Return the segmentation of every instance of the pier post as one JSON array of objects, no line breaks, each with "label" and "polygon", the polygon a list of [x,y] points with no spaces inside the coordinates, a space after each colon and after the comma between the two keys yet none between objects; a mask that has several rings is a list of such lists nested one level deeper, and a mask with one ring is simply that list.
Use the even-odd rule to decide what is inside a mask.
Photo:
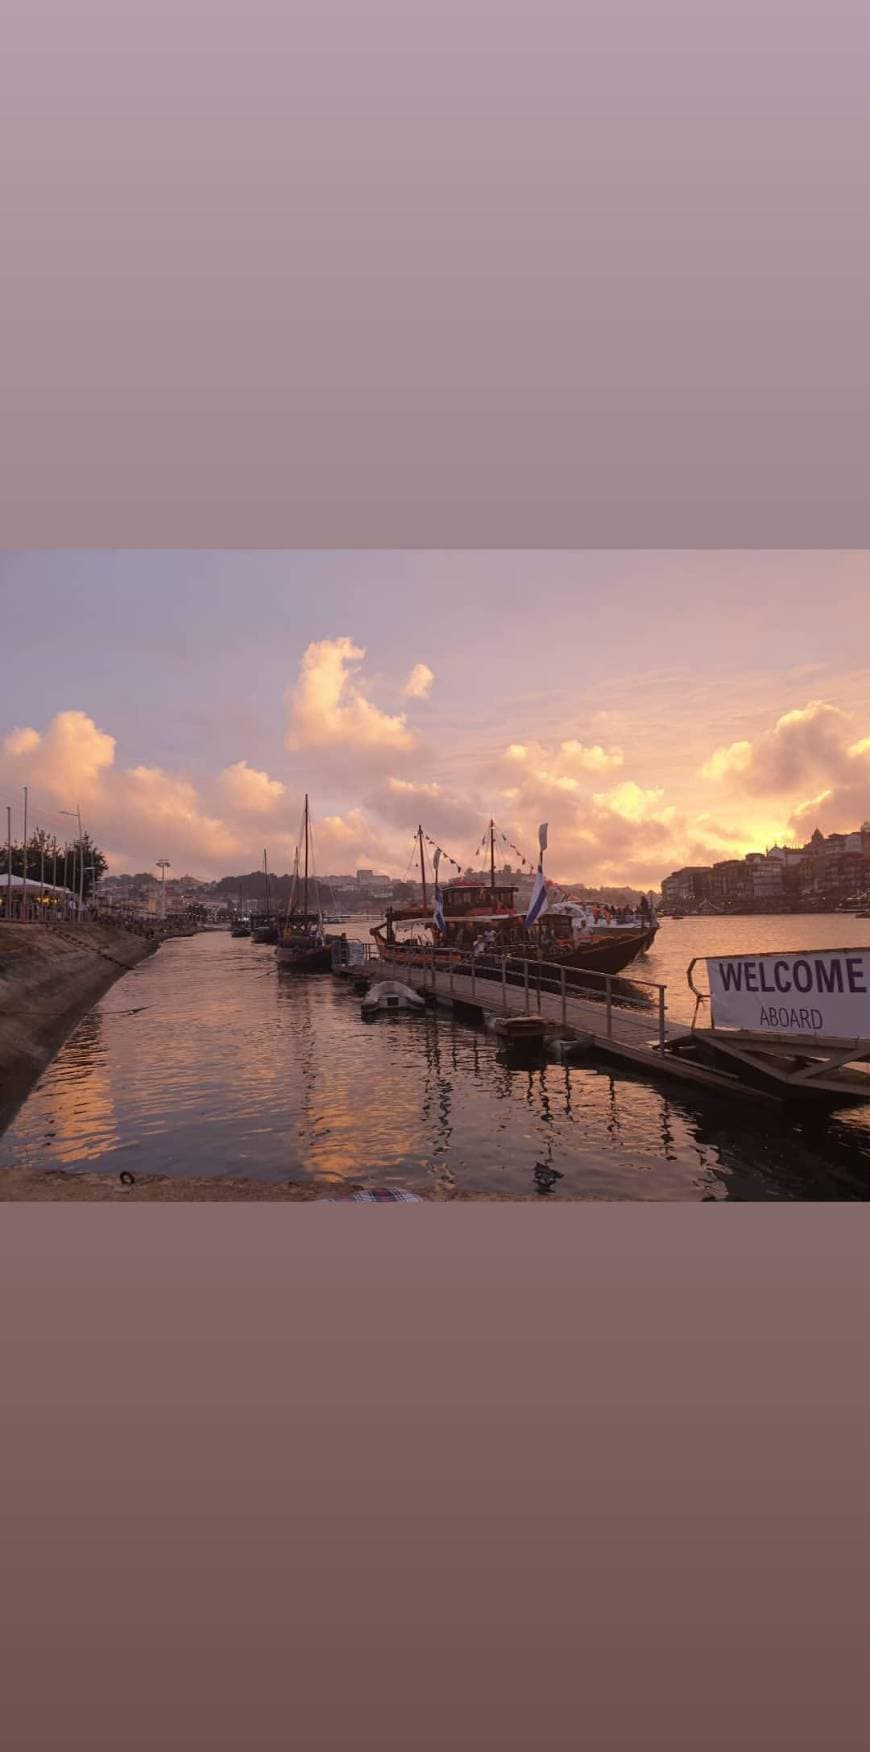
[{"label": "pier post", "polygon": [[567,1026],[567,986],[566,971],[564,967],[560,970],[561,1002],[561,1018],[563,1026]]},{"label": "pier post", "polygon": [[666,988],[664,985],[659,985],[659,1047],[663,1054],[665,1045],[665,1010]]},{"label": "pier post", "polygon": [[452,998],[454,991],[454,970],[452,949],[448,951],[449,990]]},{"label": "pier post", "polygon": [[608,1038],[612,1038],[612,982],[610,974],[605,976],[606,982],[606,1030]]},{"label": "pier post", "polygon": [[524,976],[525,998],[525,1012],[528,1016],[530,1010],[529,995],[529,970],[528,955],[524,959]]},{"label": "pier post", "polygon": [[475,991],[476,961],[472,945],[471,964],[471,991],[472,999],[475,999]]},{"label": "pier post", "polygon": [[502,983],[503,1005],[504,1013],[507,1014],[508,1007],[507,1002],[506,958],[503,957],[501,965],[502,977]]},{"label": "pier post", "polygon": [[541,1011],[541,999],[543,976],[543,970],[542,953],[539,944],[538,959],[537,996],[537,1012],[540,1017]]}]

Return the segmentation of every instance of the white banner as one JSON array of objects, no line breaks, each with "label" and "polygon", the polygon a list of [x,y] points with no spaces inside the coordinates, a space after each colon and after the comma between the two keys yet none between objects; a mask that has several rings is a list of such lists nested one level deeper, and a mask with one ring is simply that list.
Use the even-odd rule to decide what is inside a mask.
[{"label": "white banner", "polygon": [[831,950],[793,954],[706,958],[713,1022],[716,1028],[736,1028],[764,1034],[817,1036],[847,1042],[870,1039],[870,950]]}]

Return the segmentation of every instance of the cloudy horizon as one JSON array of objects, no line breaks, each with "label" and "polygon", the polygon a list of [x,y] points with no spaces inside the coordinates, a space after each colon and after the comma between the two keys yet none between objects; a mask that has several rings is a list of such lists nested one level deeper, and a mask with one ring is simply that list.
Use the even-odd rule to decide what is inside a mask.
[{"label": "cloudy horizon", "polygon": [[548,871],[555,879],[651,887],[680,864],[706,862],[859,824],[870,815],[869,555],[843,552],[426,552],[38,552],[0,555],[0,629],[5,657],[0,695],[0,804],[11,804],[20,837],[22,785],[30,787],[30,821],[64,838],[75,806],[115,871],[148,869],[167,856],[176,872],[207,878],[258,867],[265,846],[276,871],[291,868],[304,791],[310,792],[320,873],[369,868],[404,876],[417,822],[462,864],[471,862],[491,813],[511,842],[531,858],[539,820],[550,821]]}]

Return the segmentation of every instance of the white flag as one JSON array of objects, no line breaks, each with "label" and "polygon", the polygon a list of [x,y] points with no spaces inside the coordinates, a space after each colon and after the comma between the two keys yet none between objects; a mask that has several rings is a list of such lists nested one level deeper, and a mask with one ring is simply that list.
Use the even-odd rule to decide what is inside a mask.
[{"label": "white flag", "polygon": [[548,823],[540,824],[538,832],[540,853],[543,853],[547,849],[548,839]]}]

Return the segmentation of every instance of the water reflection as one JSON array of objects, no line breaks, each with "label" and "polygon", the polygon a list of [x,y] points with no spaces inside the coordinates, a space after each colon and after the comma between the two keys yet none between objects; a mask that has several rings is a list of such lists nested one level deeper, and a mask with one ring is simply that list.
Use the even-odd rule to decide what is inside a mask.
[{"label": "water reflection", "polygon": [[103,1039],[103,1017],[98,1009],[84,1017],[69,1043],[65,1073],[58,1076],[56,1063],[50,1066],[44,1078],[44,1141],[59,1165],[95,1161],[118,1144],[118,1137],[108,1059]]},{"label": "water reflection", "polygon": [[361,1023],[358,997],[330,976],[280,975],[271,949],[216,934],[172,942],[121,980],[72,1035],[0,1142],[0,1167],[24,1161],[34,1166],[224,1175],[402,1185],[444,1198],[459,1192],[535,1194],[556,1198],[866,1198],[870,1180],[870,1112],[814,1121],[698,1094],[585,1062],[575,1066],[503,1053],[497,1037],[454,1020],[444,1010]]}]

